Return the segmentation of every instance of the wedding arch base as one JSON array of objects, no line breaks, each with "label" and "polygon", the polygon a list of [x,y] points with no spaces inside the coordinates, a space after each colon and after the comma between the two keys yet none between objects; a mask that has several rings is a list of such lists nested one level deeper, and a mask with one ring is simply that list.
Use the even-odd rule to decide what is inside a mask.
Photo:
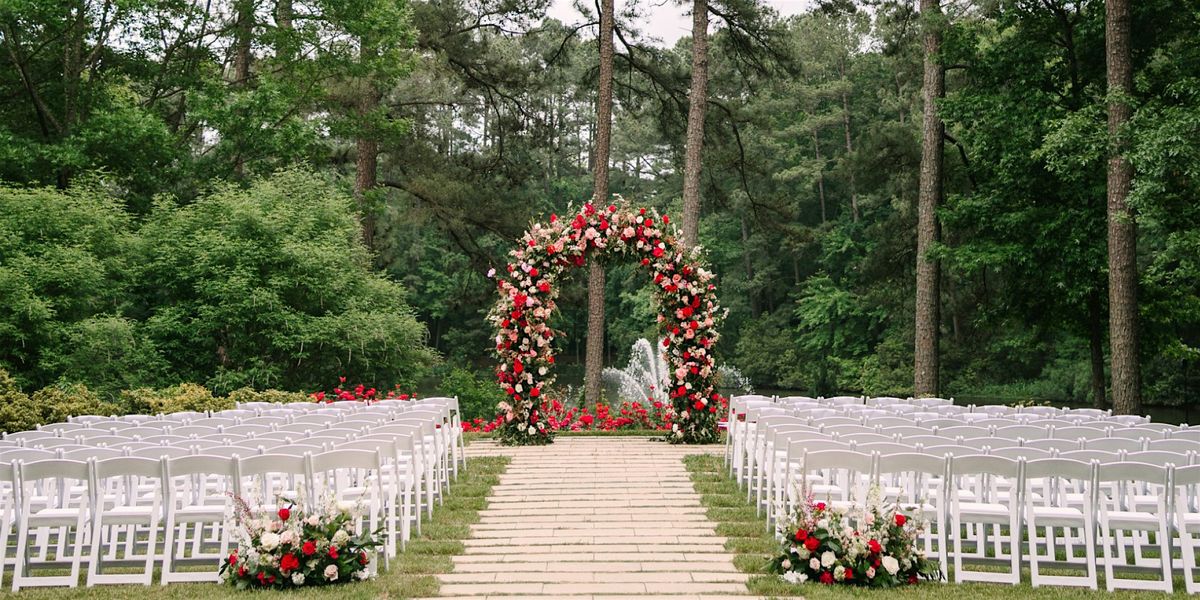
[{"label": "wedding arch base", "polygon": [[495,352],[499,360],[496,376],[509,399],[498,407],[505,423],[497,431],[502,444],[520,445],[550,443],[559,424],[553,421],[554,389],[555,337],[562,334],[551,328],[560,279],[568,270],[585,266],[590,259],[625,260],[640,265],[653,285],[663,350],[668,366],[668,393],[673,411],[667,440],[677,443],[712,443],[718,439],[717,420],[726,400],[717,393],[715,382],[717,371],[711,350],[720,337],[716,329],[722,315],[716,298],[715,279],[699,250],[685,250],[667,216],[646,208],[632,208],[619,198],[607,207],[586,203],[572,217],[562,218],[552,215],[547,223],[534,223],[511,252],[507,272],[494,273],[500,298],[488,317],[496,329]]}]

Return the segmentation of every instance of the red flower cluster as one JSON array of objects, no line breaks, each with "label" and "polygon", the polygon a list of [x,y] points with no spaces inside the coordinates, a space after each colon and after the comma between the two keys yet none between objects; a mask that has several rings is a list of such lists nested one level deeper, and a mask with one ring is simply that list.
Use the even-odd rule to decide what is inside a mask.
[{"label": "red flower cluster", "polygon": [[392,399],[407,400],[416,398],[416,394],[408,393],[401,393],[399,383],[385,394],[381,394],[376,388],[367,386],[363,384],[359,384],[350,389],[345,389],[341,386],[346,383],[346,377],[342,376],[339,380],[339,385],[334,387],[332,392],[318,391],[309,395],[314,401],[320,403],[331,403],[335,401],[358,401],[366,403],[371,403],[383,399]]},{"label": "red flower cluster", "polygon": [[[544,417],[547,428],[552,431],[566,431],[671,430],[671,411],[665,404],[651,400],[644,402],[623,402],[615,408],[605,403],[596,404],[595,409],[567,407],[557,400],[542,403],[535,412]],[[462,424],[464,431],[490,433],[505,425],[505,415],[501,414],[491,421],[486,421],[480,418]]]}]

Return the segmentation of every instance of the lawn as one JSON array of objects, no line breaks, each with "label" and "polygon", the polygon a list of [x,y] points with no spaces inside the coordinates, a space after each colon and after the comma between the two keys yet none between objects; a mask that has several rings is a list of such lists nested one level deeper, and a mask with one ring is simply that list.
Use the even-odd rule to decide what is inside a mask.
[{"label": "lawn", "polygon": [[[845,600],[859,598],[878,598],[923,600],[935,595],[941,600],[1014,600],[1054,598],[1060,599],[1107,600],[1140,600],[1164,597],[1161,592],[1103,591],[1103,575],[1100,581],[1100,591],[1073,588],[1049,587],[1033,588],[1028,582],[1028,573],[1024,573],[1024,582],[1016,586],[993,584],[949,584],[927,583],[884,591],[847,587],[830,587],[817,584],[788,584],[775,575],[766,572],[767,560],[780,547],[771,534],[767,532],[764,517],[756,516],[753,504],[746,501],[744,490],[739,489],[728,475],[720,455],[694,455],[684,459],[697,491],[702,495],[701,503],[706,507],[709,518],[718,524],[717,533],[728,538],[726,548],[736,554],[735,563],[740,570],[754,575],[747,584],[752,594],[771,597],[803,596],[809,600]],[[1182,578],[1175,581],[1176,595],[1184,596]]]},{"label": "lawn", "polygon": [[467,469],[451,487],[443,505],[435,507],[433,518],[423,524],[422,533],[409,542],[405,551],[392,561],[390,570],[371,581],[286,592],[276,591],[240,592],[229,586],[214,584],[174,584],[167,586],[100,586],[93,588],[26,588],[15,594],[10,592],[11,576],[6,576],[0,597],[27,600],[110,599],[145,598],[150,594],[161,600],[203,598],[207,600],[217,600],[252,597],[256,598],[349,599],[387,598],[396,599],[431,596],[438,594],[439,584],[435,575],[450,572],[453,568],[451,556],[463,553],[462,539],[468,537],[470,525],[478,520],[478,511],[486,506],[486,497],[508,465],[508,457],[479,457],[471,460]]}]

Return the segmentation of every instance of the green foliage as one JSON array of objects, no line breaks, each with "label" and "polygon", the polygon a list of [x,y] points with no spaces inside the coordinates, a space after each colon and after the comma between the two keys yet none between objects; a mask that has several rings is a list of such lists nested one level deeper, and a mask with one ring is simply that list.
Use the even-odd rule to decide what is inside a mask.
[{"label": "green foliage", "polygon": [[[0,367],[12,372],[24,388],[44,387],[56,379],[65,363],[92,362],[87,368],[100,372],[117,372],[132,365],[124,361],[125,349],[116,356],[96,346],[113,348],[102,339],[115,334],[105,314],[118,313],[126,299],[125,263],[129,239],[130,219],[116,202],[97,184],[82,184],[68,191],[0,187],[0,299]],[[137,362],[152,362],[152,350],[131,348],[127,351],[143,354]],[[114,344],[137,346],[130,335]]]},{"label": "green foliage", "polygon": [[207,388],[195,384],[185,383],[162,389],[143,388],[123,391],[120,397],[130,413],[143,414],[162,414],[185,411],[213,411],[230,409],[236,406],[232,397],[216,397]]},{"label": "green foliage", "polygon": [[443,377],[439,390],[444,395],[458,397],[463,422],[481,418],[490,421],[497,413],[499,403],[506,400],[505,394],[490,378],[482,377],[467,369],[461,368],[454,368]]},{"label": "green foliage", "polygon": [[299,171],[285,171],[246,188],[224,187],[184,208],[160,202],[149,216],[139,240],[135,274],[138,291],[154,301],[145,316],[145,330],[182,380],[203,381],[220,393],[246,386],[312,389],[343,374],[364,382],[396,382],[408,387],[435,358],[423,345],[425,331],[406,304],[404,290],[372,271],[349,196],[325,178]]},{"label": "green foliage", "polygon": [[313,398],[309,394],[302,392],[294,392],[270,389],[260,391],[244,387],[232,391],[228,395],[229,401],[235,404],[250,402],[262,402],[286,404],[304,402],[312,402]]},{"label": "green foliage", "polygon": [[122,413],[119,406],[101,400],[99,396],[83,385],[65,385],[48,387],[34,393],[32,397],[23,393],[5,370],[0,369],[0,431],[11,432],[31,430],[40,425],[66,421],[68,417],[80,415],[114,415]]}]

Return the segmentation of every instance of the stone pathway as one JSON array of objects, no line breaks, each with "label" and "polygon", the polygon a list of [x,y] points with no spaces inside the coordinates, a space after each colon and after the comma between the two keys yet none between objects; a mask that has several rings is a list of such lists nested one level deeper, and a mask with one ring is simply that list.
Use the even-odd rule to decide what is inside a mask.
[{"label": "stone pathway", "polygon": [[724,595],[746,599],[746,575],[738,571],[701,505],[681,459],[687,454],[721,451],[721,447],[681,447],[634,437],[561,437],[549,447],[506,448],[489,441],[477,441],[468,446],[468,456],[505,454],[513,459],[491,495],[463,555],[454,556],[455,572],[441,576],[441,597],[539,597],[566,597],[572,600],[664,596],[676,600],[693,597],[714,600]]}]

